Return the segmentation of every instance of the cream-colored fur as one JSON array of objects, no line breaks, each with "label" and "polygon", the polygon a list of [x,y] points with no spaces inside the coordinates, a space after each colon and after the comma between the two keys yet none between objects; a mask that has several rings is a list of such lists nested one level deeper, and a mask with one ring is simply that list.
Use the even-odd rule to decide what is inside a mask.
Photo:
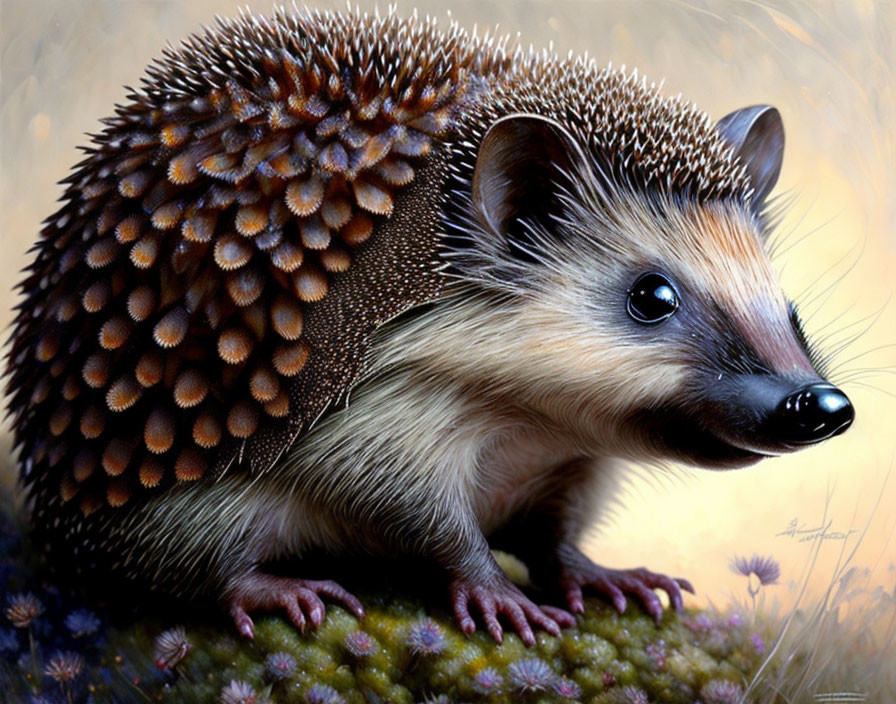
[{"label": "cream-colored fur", "polygon": [[[660,336],[644,339],[625,334],[619,279],[658,260],[689,289],[726,308],[744,336],[751,331],[751,310],[767,310],[775,325],[784,326],[787,310],[747,217],[733,210],[693,207],[659,221],[637,196],[618,203],[611,215],[588,208],[589,198],[581,198],[565,224],[576,236],[577,251],[550,250],[522,289],[504,291],[461,281],[452,285],[447,295],[424,313],[385,326],[376,337],[367,370],[343,408],[324,417],[269,471],[255,478],[242,473],[225,474],[217,483],[177,487],[133,513],[111,533],[134,544],[123,567],[153,573],[151,582],[218,590],[268,560],[301,555],[311,549],[431,556],[461,573],[483,568],[484,536],[498,530],[516,515],[560,493],[564,536],[573,542],[611,494],[618,475],[611,458],[655,460],[646,439],[626,421],[633,410],[661,406],[686,394],[693,351]],[[790,355],[792,332],[778,336],[777,350]],[[695,334],[682,343],[698,348],[709,341]]]}]

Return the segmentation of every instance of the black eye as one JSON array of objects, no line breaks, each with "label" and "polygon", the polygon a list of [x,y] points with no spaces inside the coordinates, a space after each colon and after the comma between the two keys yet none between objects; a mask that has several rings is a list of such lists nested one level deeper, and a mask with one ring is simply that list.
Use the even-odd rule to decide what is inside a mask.
[{"label": "black eye", "polygon": [[640,277],[631,288],[627,300],[627,310],[631,318],[642,324],[656,324],[665,320],[675,313],[679,305],[679,299],[678,294],[670,280],[661,274],[657,273],[649,273]]}]

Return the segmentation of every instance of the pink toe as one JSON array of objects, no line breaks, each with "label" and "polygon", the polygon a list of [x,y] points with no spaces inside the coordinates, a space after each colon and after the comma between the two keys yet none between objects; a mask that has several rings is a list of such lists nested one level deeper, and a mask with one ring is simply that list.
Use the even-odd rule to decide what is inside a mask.
[{"label": "pink toe", "polygon": [[675,582],[676,581],[680,587],[691,594],[695,594],[695,590],[690,581],[682,578],[676,578]]}]

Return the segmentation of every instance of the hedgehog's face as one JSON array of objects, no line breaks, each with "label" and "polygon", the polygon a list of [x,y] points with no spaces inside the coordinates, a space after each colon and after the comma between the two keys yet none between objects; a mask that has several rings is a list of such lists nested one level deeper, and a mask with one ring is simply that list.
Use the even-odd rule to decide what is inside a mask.
[{"label": "hedgehog's face", "polygon": [[[782,292],[763,247],[757,209],[778,176],[783,141],[776,110],[741,110],[719,124],[723,135],[732,142],[757,191],[752,201],[729,199],[701,203],[620,189],[608,194],[606,180],[574,163],[589,161],[558,126],[524,115],[498,124],[483,142],[472,194],[488,230],[504,233],[503,242],[476,245],[505,248],[487,253],[478,277],[503,282],[523,301],[517,310],[518,376],[528,378],[528,403],[585,437],[593,427],[594,438],[622,455],[669,457],[711,467],[734,467],[815,443],[845,431],[854,417],[846,395],[824,380],[814,364],[796,315]],[[541,150],[545,159],[574,175],[575,184],[556,190],[519,158],[528,150]],[[492,168],[481,168],[484,153]]]},{"label": "hedgehog's face", "polygon": [[[824,380],[815,365],[793,307],[783,295],[757,233],[754,216],[742,206],[731,204],[678,207],[659,218],[635,204],[632,211],[641,209],[641,233],[648,233],[643,244],[629,252],[611,285],[618,309],[613,321],[615,332],[629,341],[632,351],[650,366],[647,373],[661,379],[669,368],[676,369],[677,385],[645,402],[633,398],[625,421],[651,450],[693,463],[717,467],[733,467],[816,443],[842,432],[852,423],[853,410],[845,394]],[[657,226],[663,229],[663,237],[648,236]]]}]

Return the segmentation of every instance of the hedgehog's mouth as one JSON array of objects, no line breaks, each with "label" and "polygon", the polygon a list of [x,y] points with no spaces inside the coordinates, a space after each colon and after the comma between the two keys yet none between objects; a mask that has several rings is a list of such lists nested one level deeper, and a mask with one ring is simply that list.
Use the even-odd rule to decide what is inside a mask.
[{"label": "hedgehog's mouth", "polygon": [[685,432],[678,438],[677,442],[666,440],[667,445],[678,445],[679,460],[711,469],[737,469],[755,464],[766,457],[777,457],[779,453],[737,445],[708,431],[701,429],[694,429],[689,433]]},{"label": "hedgehog's mouth", "polygon": [[647,440],[655,452],[674,460],[711,469],[735,469],[750,466],[765,458],[779,454],[768,450],[741,446],[709,429],[689,414],[677,408],[662,408],[642,411],[629,418],[634,426],[643,428],[646,432]]},{"label": "hedgehog's mouth", "polygon": [[677,455],[676,459],[707,468],[718,469],[735,469],[750,466],[765,458],[778,456],[778,453],[738,445],[703,428],[692,425],[688,428],[680,427],[674,431],[674,438],[667,437],[663,440],[673,453]]}]

